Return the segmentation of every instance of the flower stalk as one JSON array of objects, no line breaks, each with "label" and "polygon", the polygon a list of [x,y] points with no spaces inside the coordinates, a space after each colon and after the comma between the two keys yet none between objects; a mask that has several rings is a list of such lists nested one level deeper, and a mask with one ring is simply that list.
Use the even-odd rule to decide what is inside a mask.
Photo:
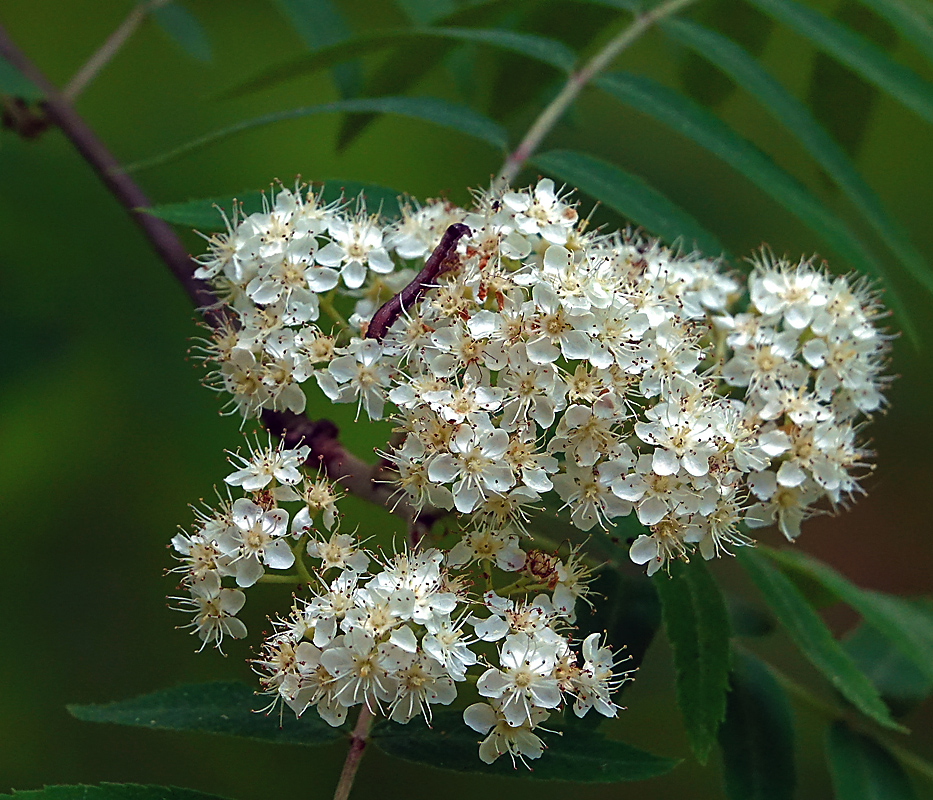
[{"label": "flower stalk", "polygon": [[545,108],[531,126],[520,143],[508,156],[493,184],[495,188],[502,190],[512,183],[526,161],[530,158],[587,84],[610,65],[614,59],[661,19],[674,15],[697,0],[669,0],[648,11],[637,15],[631,24],[614,37],[580,69],[572,73],[559,93]]},{"label": "flower stalk", "polygon": [[350,744],[343,769],[334,796],[334,800],[346,800],[349,796],[363,754],[366,747],[369,734],[374,718],[374,716],[367,706],[363,703],[356,724],[350,738]]}]

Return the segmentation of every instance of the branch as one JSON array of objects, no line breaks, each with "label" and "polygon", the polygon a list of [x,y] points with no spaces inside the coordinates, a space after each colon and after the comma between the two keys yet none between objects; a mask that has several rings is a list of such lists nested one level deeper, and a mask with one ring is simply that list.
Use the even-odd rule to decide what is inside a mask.
[{"label": "branch", "polygon": [[374,716],[365,702],[361,708],[356,724],[350,738],[350,745],[340,779],[334,795],[334,800],[346,800],[349,796],[367,741]]},{"label": "branch", "polygon": [[[57,126],[98,176],[108,190],[127,211],[162,261],[167,265],[198,309],[217,309],[219,300],[206,283],[193,277],[191,258],[173,230],[167,223],[145,212],[150,203],[146,195],[122,170],[117,161],[67,101],[45,76],[15,45],[0,24],[0,54],[43,92],[45,98],[40,104],[50,122]],[[209,310],[204,313],[208,322],[215,326],[220,322],[217,311]]]},{"label": "branch", "polygon": [[561,91],[545,108],[531,126],[522,141],[507,158],[493,184],[494,188],[504,190],[514,179],[528,158],[535,152],[542,141],[573,102],[584,87],[597,75],[608,67],[617,56],[660,20],[681,10],[697,0],[669,0],[648,11],[636,16],[633,22],[607,43],[583,68],[571,74]]},{"label": "branch", "polygon": [[[160,259],[166,264],[210,326],[215,328],[228,321],[223,305],[207,283],[193,276],[194,263],[174,231],[166,222],[142,211],[150,206],[149,200],[64,97],[12,41],[0,24],[0,54],[42,91],[45,97],[41,104],[47,119],[59,128],[141,230]],[[261,419],[270,431],[284,439],[290,448],[302,443],[311,447],[310,465],[324,470],[330,479],[339,481],[348,491],[372,503],[385,506],[420,530],[431,526],[439,512],[427,511],[420,513],[404,501],[393,504],[391,487],[377,482],[381,466],[372,467],[348,452],[339,442],[337,425],[327,420],[313,421],[293,413],[266,410]],[[467,231],[464,225],[464,231],[456,235],[451,246]]]},{"label": "branch", "polygon": [[62,97],[72,103],[121,48],[144,20],[150,12],[170,2],[170,0],[149,0],[149,2],[134,6],[122,23],[114,30],[101,46],[75,74],[61,92]]},{"label": "branch", "polygon": [[440,242],[427,260],[424,267],[409,284],[377,310],[370,321],[367,330],[366,337],[381,341],[391,326],[407,308],[411,307],[433,284],[437,277],[455,266],[454,258],[459,240],[464,236],[470,234],[470,228],[460,223],[455,223],[447,228]]}]

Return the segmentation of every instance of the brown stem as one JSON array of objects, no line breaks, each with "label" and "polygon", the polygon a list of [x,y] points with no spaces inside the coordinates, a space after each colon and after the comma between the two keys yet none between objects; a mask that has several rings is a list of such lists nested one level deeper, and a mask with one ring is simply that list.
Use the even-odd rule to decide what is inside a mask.
[{"label": "brown stem", "polygon": [[334,800],[346,800],[349,796],[367,741],[374,716],[364,702],[361,708],[357,721],[351,736],[350,745],[339,781],[334,796]]},{"label": "brown stem", "polygon": [[204,315],[211,324],[218,324],[218,299],[205,282],[194,278],[191,258],[171,227],[164,221],[145,212],[150,205],[148,198],[129,176],[122,172],[120,165],[95,134],[39,69],[23,54],[0,24],[0,54],[43,93],[44,99],[40,104],[50,122],[57,126],[98,176],[108,190],[126,210],[145,236],[156,253],[169,268],[188,295],[198,308],[207,310]]},{"label": "brown stem", "polygon": [[[60,129],[116,199],[130,215],[159,257],[169,268],[195,305],[201,309],[208,324],[216,328],[227,320],[222,304],[206,282],[194,278],[194,263],[174,231],[167,223],[142,211],[150,205],[148,198],[129,176],[123,172],[119,164],[91,129],[37,67],[23,54],[0,24],[0,55],[44,93],[42,107],[48,120]],[[433,512],[416,513],[412,507],[402,502],[394,506],[390,498],[392,491],[387,485],[374,483],[374,469],[344,449],[337,439],[338,427],[328,420],[313,421],[289,412],[265,411],[262,418],[268,429],[294,447],[301,440],[313,449],[308,463],[323,468],[331,479],[339,480],[349,491],[368,501],[393,508],[403,518],[420,526],[431,526]]]},{"label": "brown stem", "polygon": [[462,237],[471,233],[470,228],[460,223],[455,223],[447,228],[440,242],[427,260],[424,267],[409,284],[377,310],[368,325],[365,337],[381,341],[391,326],[406,309],[410,307],[433,285],[436,278],[453,267],[457,244]]}]

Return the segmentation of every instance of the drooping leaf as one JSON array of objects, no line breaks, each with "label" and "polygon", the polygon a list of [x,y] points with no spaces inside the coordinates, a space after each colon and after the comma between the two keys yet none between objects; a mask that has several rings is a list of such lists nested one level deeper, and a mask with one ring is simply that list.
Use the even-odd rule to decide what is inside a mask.
[{"label": "drooping leaf", "polygon": [[41,100],[44,94],[16,68],[0,55],[0,94],[21,99],[28,102]]},{"label": "drooping leaf", "polygon": [[812,578],[841,601],[849,605],[861,615],[866,622],[882,634],[929,679],[933,682],[933,614],[903,598],[859,588],[829,566],[802,552],[785,550],[774,550],[769,548],[761,550],[778,563],[801,571]]},{"label": "drooping leaf", "polygon": [[[856,158],[866,137],[876,104],[883,93],[874,85],[829,54],[818,50],[814,55],[806,93],[806,101],[816,117],[842,147]],[[853,0],[843,0],[832,12],[833,18],[848,29],[859,34],[883,52],[888,51],[896,42],[896,34],[885,21]]]},{"label": "drooping leaf", "polygon": [[[715,26],[722,36],[740,43],[747,52],[759,56],[771,35],[774,25],[772,20],[747,3],[736,3],[731,0],[713,0],[696,4],[691,16],[697,24]],[[679,60],[678,71],[680,83],[688,95],[702,104],[709,106],[718,106],[732,95],[738,83],[729,73],[719,69],[700,52],[691,47]],[[680,21],[675,15],[669,19]]]},{"label": "drooping leaf", "polygon": [[278,743],[312,745],[324,745],[343,737],[341,730],[330,726],[313,711],[297,719],[293,713],[277,714],[257,713],[258,709],[268,704],[266,699],[257,698],[254,691],[247,685],[235,682],[210,683],[186,685],[158,691],[132,699],[101,705],[72,705],[67,708],[73,716],[83,721],[111,723],[145,728],[207,732]]},{"label": "drooping leaf", "polygon": [[833,637],[826,625],[789,578],[769,564],[765,556],[749,548],[743,548],[737,552],[736,557],[748,573],[783,628],[805,656],[842,695],[860,711],[883,726],[897,730],[904,730],[894,719],[875,688]]},{"label": "drooping leaf", "polygon": [[895,62],[881,49],[847,27],[794,0],[748,0],[754,5],[777,20],[784,23],[809,40],[819,49],[829,54],[928,121],[933,123],[933,86],[911,70]]},{"label": "drooping leaf", "polygon": [[679,763],[673,759],[655,755],[617,741],[610,740],[593,730],[574,727],[572,735],[558,736],[538,731],[548,747],[542,759],[528,762],[532,769],[527,769],[521,764],[514,766],[508,756],[504,755],[491,765],[484,764],[478,757],[478,745],[484,737],[466,726],[461,711],[443,709],[435,712],[430,729],[417,721],[405,726],[389,723],[378,725],[372,732],[372,743],[390,755],[435,768],[536,780],[558,780],[582,783],[609,783],[643,780],[669,773]]},{"label": "drooping leaf", "polygon": [[872,682],[896,715],[906,714],[933,692],[933,683],[922,670],[902,654],[885,634],[862,622],[841,641],[844,648],[853,660]]},{"label": "drooping leaf", "polygon": [[676,675],[677,700],[693,751],[701,763],[705,763],[716,740],[716,733],[724,717],[730,665],[730,632],[728,615],[721,592],[702,560],[695,558],[687,564],[677,561],[671,567],[669,575],[661,571],[654,576],[653,583],[660,599],[665,631],[672,648]]},{"label": "drooping leaf", "polygon": [[277,86],[287,81],[325,69],[344,61],[392,47],[405,47],[404,57],[423,66],[423,61],[418,56],[418,49],[427,42],[438,40],[451,43],[462,42],[481,44],[519,54],[564,72],[572,70],[577,57],[563,42],[536,35],[495,28],[434,27],[415,29],[392,29],[372,32],[320,48],[310,53],[303,54],[267,68],[224,92],[221,97],[236,97],[248,93]]},{"label": "drooping leaf", "polygon": [[912,244],[904,227],[888,214],[877,195],[863,179],[848,156],[804,106],[773,78],[739,45],[713,31],[691,22],[679,19],[670,19],[662,23],[663,30],[674,39],[715,65],[758,101],[767,112],[793,135],[898,258],[914,279],[933,291],[933,271],[927,261]]},{"label": "drooping leaf", "polygon": [[[762,151],[704,108],[647,77],[615,72],[598,77],[594,84],[621,102],[654,119],[695,142],[726,162],[785,208],[819,236],[852,266],[872,276],[885,278],[886,268],[870,252],[851,228],[798,181],[778,166]],[[898,315],[902,328],[915,344],[919,341],[918,334],[900,299],[892,292],[886,299],[891,310]]]},{"label": "drooping leaf", "polygon": [[[172,224],[191,228],[204,232],[224,229],[224,222],[220,209],[229,215],[236,204],[245,216],[263,210],[263,192],[252,190],[230,196],[195,199],[183,202],[162,204],[144,210],[148,213]],[[333,180],[322,183],[322,198],[324,202],[332,202],[342,198],[351,201],[362,193],[366,201],[368,211],[374,212],[380,209],[383,216],[393,219],[400,214],[398,199],[401,193],[383,186],[352,181]]]},{"label": "drooping leaf", "polygon": [[679,242],[688,250],[694,245],[708,255],[719,255],[724,249],[718,239],[689,214],[639,178],[603,160],[575,151],[555,150],[531,157],[532,163],[547,173],[601,202],[638,226],[672,244]]},{"label": "drooping leaf", "polygon": [[431,97],[378,97],[340,100],[328,103],[266,114],[252,119],[242,121],[204,135],[156,156],[136,162],[123,168],[127,173],[165,164],[204,147],[244,131],[279,122],[296,119],[323,113],[368,113],[393,114],[428,121],[486,142],[503,151],[507,145],[507,134],[502,127],[469,108]]},{"label": "drooping leaf", "polygon": [[725,792],[729,800],[789,800],[793,797],[795,784],[794,739],[792,712],[784,691],[761,662],[749,654],[738,653],[730,680],[731,688],[727,701],[726,717],[720,729],[718,738],[722,754]]},{"label": "drooping leaf", "polygon": [[[315,50],[321,47],[339,43],[351,38],[352,33],[337,6],[330,0],[276,0],[281,11],[309,50]],[[341,97],[352,97],[359,93],[362,77],[359,60],[336,64],[333,69],[334,80]]]},{"label": "drooping leaf", "polygon": [[210,42],[200,22],[188,11],[176,2],[171,2],[157,7],[150,12],[158,25],[168,37],[190,56],[198,60],[206,62],[211,60],[212,56]]},{"label": "drooping leaf", "polygon": [[933,27],[930,16],[925,14],[914,4],[906,0],[859,0],[888,22],[898,33],[901,37],[910,42],[929,61],[933,64]]},{"label": "drooping leaf", "polygon": [[905,772],[896,759],[881,745],[869,737],[852,731],[847,724],[841,721],[834,721],[827,732],[825,747],[834,793],[836,800],[915,800],[916,796]]},{"label": "drooping leaf", "polygon": [[177,787],[129,784],[104,783],[99,785],[63,785],[47,786],[42,789],[15,791],[10,794],[0,794],[0,798],[13,798],[13,800],[220,800],[218,796],[194,790]]}]

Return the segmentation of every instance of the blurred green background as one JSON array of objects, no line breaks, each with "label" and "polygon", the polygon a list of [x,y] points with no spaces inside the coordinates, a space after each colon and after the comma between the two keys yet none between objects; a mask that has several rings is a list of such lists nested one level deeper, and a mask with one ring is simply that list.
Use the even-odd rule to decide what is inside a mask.
[{"label": "blurred green background", "polygon": [[[116,700],[180,682],[236,677],[250,682],[250,644],[231,642],[226,659],[213,651],[195,655],[195,639],[173,629],[179,620],[162,599],[174,590],[166,542],[191,516],[188,504],[210,496],[225,474],[224,450],[240,444],[237,419],[218,416],[218,398],[200,386],[202,370],[186,353],[198,331],[187,299],[126,217],[58,132],[52,129],[33,142],[0,131],[0,327],[5,347],[0,392],[0,501],[3,523],[0,642],[0,792],[57,783],[137,782],[182,785],[241,800],[288,794],[308,799],[331,796],[344,757],[343,746],[319,750],[84,724],[68,717],[66,703]],[[76,106],[121,161],[136,160],[243,117],[337,98],[327,73],[299,79],[274,90],[231,101],[213,100],[219,90],[304,46],[271,0],[190,0],[186,5],[208,30],[214,53],[209,64],[190,59],[148,21],[80,99]],[[248,132],[138,177],[156,203],[265,188],[272,179],[346,179],[381,184],[422,197],[443,193],[459,203],[498,170],[503,154],[447,130],[398,118],[380,119],[343,152],[336,149],[337,116],[321,116]],[[901,338],[894,345],[891,408],[870,427],[878,469],[863,482],[868,493],[850,513],[807,522],[800,547],[826,560],[861,585],[907,595],[932,592],[933,558],[929,501],[933,470],[931,298],[906,279],[898,281],[924,342],[919,350]],[[763,62],[794,94],[828,110],[863,174],[928,258],[933,256],[933,150],[929,125],[824,60],[792,33],[738,12],[741,4],[723,1],[714,12],[748,41],[758,38]],[[735,172],[693,144],[593,93],[587,93],[548,144],[576,143],[645,177],[717,232],[733,253],[749,253],[763,241],[794,256],[820,249],[814,235]],[[643,784],[586,789],[591,797],[720,797],[718,765],[701,768],[691,759],[674,703],[668,647],[661,636],[651,648],[616,729],[622,739],[686,761],[672,775]],[[658,35],[650,34],[619,61],[626,67],[690,89],[848,219],[853,216],[799,149],[753,102],[687,61]],[[0,22],[55,83],[62,85],[128,13],[128,0],[8,0],[0,5]],[[556,798],[568,792],[567,784],[514,783],[434,772],[371,753],[364,760],[356,796],[422,798],[506,792]],[[821,754],[822,722],[798,706],[800,798],[826,798],[830,792]],[[534,12],[535,29],[573,41],[577,32],[617,19],[611,10],[548,1]],[[516,141],[531,115],[508,106],[533,66],[489,52],[509,70],[495,86],[480,69],[474,96],[503,91],[498,111]],[[401,12],[388,0],[339,3],[357,31],[403,23]],[[352,450],[365,455],[377,443],[372,430],[315,396],[308,413],[335,415]],[[265,615],[288,605],[287,595],[272,586],[251,591],[245,618],[254,634],[263,629]],[[761,646],[809,685],[821,685],[778,634]],[[915,733],[904,742],[924,754],[933,750],[930,702],[906,720]],[[437,69],[417,86],[418,93],[458,97],[449,74]],[[929,79],[932,70],[909,49],[889,36],[891,53]],[[384,528],[390,518],[376,510],[353,508],[350,523]],[[855,621],[844,609],[829,609],[829,620],[840,633]],[[729,583],[740,584],[736,568],[726,560],[713,567]],[[933,796],[933,787],[916,780],[918,796]],[[201,240],[185,232],[190,251],[199,253]],[[384,57],[366,57],[363,67],[376,70]],[[839,3],[812,3],[838,12]]]}]

